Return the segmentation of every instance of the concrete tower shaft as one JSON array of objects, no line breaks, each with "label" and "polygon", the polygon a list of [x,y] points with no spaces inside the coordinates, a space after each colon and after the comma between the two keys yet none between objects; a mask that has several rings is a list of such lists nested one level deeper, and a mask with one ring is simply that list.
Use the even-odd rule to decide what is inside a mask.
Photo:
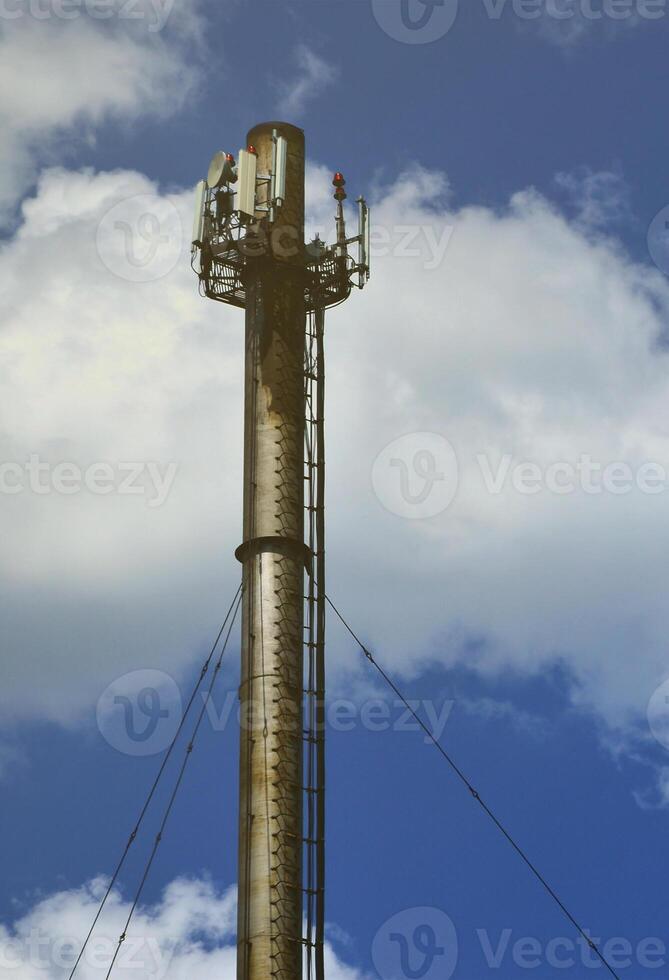
[{"label": "concrete tower shaft", "polygon": [[242,670],[240,692],[241,707],[238,955],[238,980],[299,980],[302,972],[302,750],[304,548],[304,352],[306,321],[304,291],[304,135],[300,129],[281,123],[264,123],[250,130],[247,141],[257,149],[259,174],[272,170],[273,132],[288,140],[285,198],[271,229],[271,252],[246,261],[244,543],[237,552],[243,566]]}]

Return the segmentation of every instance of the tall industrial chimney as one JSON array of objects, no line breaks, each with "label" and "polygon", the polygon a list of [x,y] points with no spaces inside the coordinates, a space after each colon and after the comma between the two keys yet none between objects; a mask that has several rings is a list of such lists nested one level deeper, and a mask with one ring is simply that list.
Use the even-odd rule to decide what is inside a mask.
[{"label": "tall industrial chimney", "polygon": [[[245,420],[243,541],[236,553],[243,566],[240,765],[238,947],[237,980],[301,980],[304,968],[307,980],[323,980],[324,888],[324,645],[325,623],[324,570],[324,310],[347,299],[354,284],[362,289],[369,275],[367,205],[359,198],[359,235],[347,239],[344,219],[345,179],[338,170],[334,177],[337,241],[329,247],[317,237],[304,245],[304,133],[288,123],[270,122],[252,128],[237,163],[231,152],[218,151],[197,190],[192,260],[204,296],[245,309]],[[356,259],[348,250],[357,243]]]}]

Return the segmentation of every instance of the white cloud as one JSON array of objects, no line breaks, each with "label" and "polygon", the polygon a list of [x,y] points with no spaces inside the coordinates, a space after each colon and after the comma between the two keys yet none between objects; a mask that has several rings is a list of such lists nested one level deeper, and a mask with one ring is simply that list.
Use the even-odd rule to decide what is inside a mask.
[{"label": "white cloud", "polygon": [[[502,216],[474,207],[456,214],[434,213],[419,200],[401,211],[403,224],[455,221],[455,231],[442,269],[428,276],[422,270],[422,259],[377,261],[373,285],[353,310],[330,327],[331,370],[346,390],[349,402],[338,406],[335,460],[345,431],[355,431],[356,451],[371,461],[383,444],[404,432],[432,430],[445,434],[460,458],[460,493],[444,516],[422,524],[376,514],[368,483],[369,468],[354,469],[347,492],[371,522],[356,554],[357,578],[374,584],[365,600],[343,579],[344,604],[396,667],[433,645],[441,662],[462,661],[486,674],[510,668],[524,675],[563,663],[578,680],[572,695],[617,725],[642,712],[654,685],[666,672],[664,605],[654,583],[663,578],[665,561],[657,542],[667,521],[667,496],[518,495],[510,487],[496,497],[485,491],[475,456],[485,452],[495,463],[504,453],[545,466],[586,453],[603,462],[621,459],[636,465],[648,459],[668,463],[666,355],[656,345],[669,299],[666,280],[630,262],[616,249],[570,226],[536,193],[518,194]],[[389,228],[399,217],[393,190],[374,217]],[[331,492],[331,504],[344,506],[341,494]],[[331,464],[331,483],[344,475]]]},{"label": "white cloud", "polygon": [[520,708],[516,705],[509,701],[494,700],[488,697],[469,698],[458,697],[455,706],[456,710],[462,710],[475,717],[480,722],[506,722],[518,731],[540,738],[546,735],[548,728],[546,720],[542,717]]},{"label": "white cloud", "polygon": [[279,85],[280,98],[279,103],[279,110],[288,117],[294,118],[302,115],[308,103],[318,98],[326,88],[334,82],[338,74],[338,69],[305,45],[301,43],[295,50],[296,73],[293,78]]},{"label": "white cloud", "polygon": [[572,172],[556,174],[556,185],[565,192],[576,210],[578,219],[588,228],[606,228],[632,218],[628,186],[620,174],[612,171],[594,172],[589,167],[582,167]]},{"label": "white cloud", "polygon": [[114,16],[104,21],[88,15],[84,4],[74,8],[75,18],[63,20],[53,14],[42,19],[30,15],[30,5],[15,5],[21,16],[0,23],[0,124],[3,130],[3,144],[0,153],[3,177],[0,181],[0,220],[6,220],[22,192],[34,181],[39,163],[65,157],[104,122],[129,121],[147,114],[162,116],[177,110],[192,91],[198,77],[193,62],[198,39],[197,4],[189,8],[182,0],[175,7],[172,0],[148,0],[130,5],[122,0],[104,6]]},{"label": "white cloud", "polygon": [[[169,884],[155,905],[141,906],[137,909],[115,965],[114,976],[139,980],[189,980],[195,976],[202,980],[234,980],[236,973],[235,931],[236,927],[236,894],[233,888],[221,892],[208,880],[180,877]],[[19,980],[33,980],[37,974],[45,980],[55,980],[69,974],[97,910],[107,883],[99,877],[78,889],[59,892],[41,900],[16,922],[0,927],[0,974]],[[117,892],[113,892],[75,974],[83,980],[91,980],[106,976],[108,966],[130,910],[130,904]],[[331,980],[362,980],[360,973],[340,962],[328,944],[326,948],[326,966]]]},{"label": "white cloud", "polygon": [[658,3],[648,0],[569,0],[558,3],[545,0],[530,10],[523,5],[501,0],[484,0],[485,6],[495,21],[502,16],[513,17],[520,32],[533,38],[537,36],[569,53],[580,44],[594,40],[614,41],[621,40],[630,29],[645,27],[653,32],[666,26],[668,11],[665,1]]},{"label": "white cloud", "polygon": [[[603,464],[622,459],[635,468],[650,460],[669,466],[667,354],[658,342],[669,307],[669,284],[657,271],[632,263],[619,246],[580,223],[571,224],[535,191],[520,192],[503,211],[449,205],[445,176],[414,168],[380,193],[373,215],[377,240],[371,284],[328,318],[329,588],[353,624],[391,670],[414,674],[428,663],[463,663],[487,677],[509,670],[523,678],[559,666],[572,678],[572,701],[619,730],[637,723],[666,669],[667,612],[662,587],[669,561],[663,543],[669,519],[669,494],[518,494],[509,482],[498,495],[488,492],[476,456],[485,453],[493,470],[505,455],[545,467],[587,454]],[[2,586],[8,674],[0,695],[5,716],[75,721],[114,677],[134,668],[158,667],[178,674],[210,638],[240,572],[231,554],[240,539],[242,314],[199,298],[188,262],[191,193],[160,197],[146,177],[132,173],[94,174],[54,170],[43,175],[36,197],[24,205],[22,226],[0,255],[4,283],[0,451],[4,460],[97,461],[174,461],[180,466],[173,490],[162,508],[150,509],[144,496],[3,494]],[[449,510],[426,521],[404,520],[383,508],[372,492],[371,468],[381,448],[402,434],[437,431],[452,443],[460,462],[460,489]],[[97,227],[117,201],[129,199],[127,218],[153,212],[161,220],[155,253],[171,272],[154,281],[131,283],[123,236],[106,239],[104,262],[96,251]],[[309,186],[320,190],[309,225],[326,229],[331,220],[329,171],[310,167]],[[359,655],[331,621],[332,684]],[[452,229],[441,261],[434,266],[434,247]],[[151,227],[131,243],[151,252]],[[397,468],[382,478],[398,481]]]},{"label": "white cloud", "polygon": [[[0,452],[3,459],[24,462],[34,453],[44,462],[78,462],[78,466],[152,460],[163,469],[173,461],[179,467],[169,500],[160,508],[150,507],[148,495],[33,493],[3,496],[3,532],[14,556],[5,555],[2,576],[12,608],[5,620],[4,648],[11,664],[6,681],[6,705],[59,721],[75,720],[83,689],[90,704],[113,677],[138,665],[178,670],[215,632],[218,613],[236,587],[240,567],[228,556],[240,539],[241,377],[242,326],[236,314],[199,299],[183,228],[190,227],[191,194],[161,199],[147,179],[137,174],[69,174],[56,169],[43,176],[37,198],[24,203],[24,223],[0,260],[14,284],[0,301],[3,397]],[[167,222],[168,240],[157,245],[158,273],[178,263],[169,277],[137,283],[122,277],[133,274],[120,228],[116,239],[98,238],[99,225],[115,204],[128,198],[140,217],[152,210]],[[184,576],[196,588],[181,600],[165,597]],[[146,645],[146,615],[161,625]],[[40,615],[34,616],[36,594],[43,595]],[[136,232],[138,255],[147,244]],[[113,623],[121,624],[122,640]]]}]

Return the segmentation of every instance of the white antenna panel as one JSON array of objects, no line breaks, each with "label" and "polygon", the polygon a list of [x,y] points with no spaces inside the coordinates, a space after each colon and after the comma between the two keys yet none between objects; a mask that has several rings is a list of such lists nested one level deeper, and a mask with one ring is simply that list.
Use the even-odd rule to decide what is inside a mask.
[{"label": "white antenna panel", "polygon": [[365,203],[364,210],[364,234],[363,238],[365,257],[365,264],[367,268],[367,278],[369,278],[369,274],[371,258],[371,226],[369,209]]},{"label": "white antenna panel", "polygon": [[195,208],[192,243],[200,245],[203,244],[204,223],[204,211],[207,183],[204,179],[197,183],[195,194]]},{"label": "white antenna panel", "polygon": [[256,184],[257,170],[257,159],[256,155],[245,150],[239,150],[237,198],[235,209],[244,214],[252,217],[255,212]]},{"label": "white antenna panel", "polygon": [[275,142],[274,165],[274,197],[278,204],[281,204],[285,198],[286,184],[287,150],[287,140],[283,137],[277,137]]}]

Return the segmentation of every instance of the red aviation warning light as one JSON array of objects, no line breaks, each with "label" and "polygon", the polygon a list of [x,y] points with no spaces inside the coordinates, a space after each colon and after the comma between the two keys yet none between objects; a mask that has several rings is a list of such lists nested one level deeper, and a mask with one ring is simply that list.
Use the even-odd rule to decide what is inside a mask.
[{"label": "red aviation warning light", "polygon": [[334,175],[332,183],[336,189],[333,196],[337,201],[342,202],[348,197],[344,189],[344,186],[346,182],[342,173],[338,171]]}]

